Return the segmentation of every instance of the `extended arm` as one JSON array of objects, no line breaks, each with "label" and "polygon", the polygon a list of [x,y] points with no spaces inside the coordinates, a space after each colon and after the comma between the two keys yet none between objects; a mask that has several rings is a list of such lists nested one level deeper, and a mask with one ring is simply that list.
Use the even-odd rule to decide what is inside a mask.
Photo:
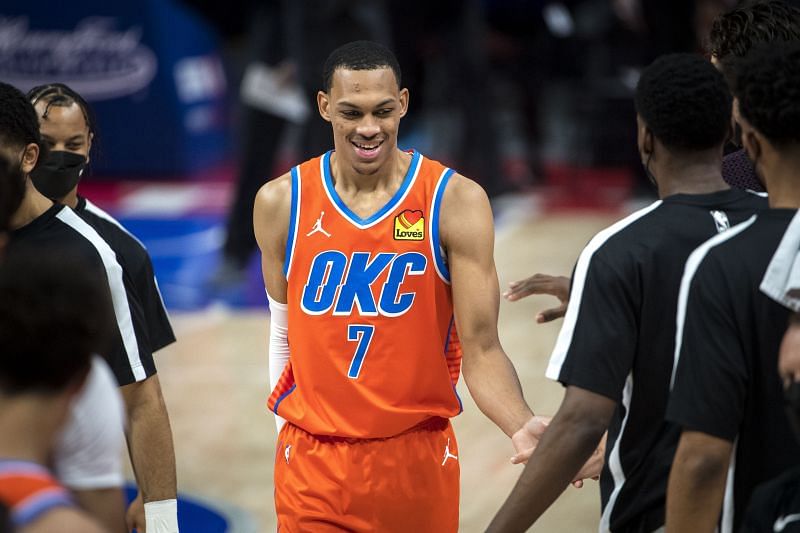
[{"label": "extended arm", "polygon": [[[274,389],[285,366],[289,359],[288,331],[287,281],[283,273],[283,267],[290,214],[291,185],[287,175],[265,184],[257,195],[254,208],[254,231],[262,256],[262,272],[271,312],[269,347],[270,390]],[[277,429],[279,432],[285,421],[276,415]]]},{"label": "extended arm", "polygon": [[557,498],[577,475],[580,469],[595,450],[607,427],[616,405],[614,401],[604,396],[570,385],[567,389],[562,405],[545,432],[512,492],[488,528],[492,532],[504,532],[525,531]]},{"label": "extended arm", "polygon": [[716,529],[721,510],[728,468],[733,446],[731,442],[704,433],[693,431],[683,431],[670,474],[668,488],[666,526],[667,532],[681,532],[686,531],[711,532]]},{"label": "extended arm", "polygon": [[500,345],[497,330],[499,302],[499,287],[493,257],[494,238],[491,208],[484,192],[476,183],[456,174],[449,183],[444,195],[440,223],[442,242],[446,250],[451,279],[457,329],[463,350],[463,375],[471,394],[481,411],[510,436],[519,430],[533,414],[525,401],[515,369]]},{"label": "extended arm", "polygon": [[[174,501],[177,496],[177,487],[175,458],[170,424],[158,377],[153,375],[145,380],[124,386],[121,390],[127,411],[129,425],[127,435],[129,453],[141,496],[145,505],[151,502]],[[167,531],[177,531],[177,508],[175,507],[173,527]]]}]

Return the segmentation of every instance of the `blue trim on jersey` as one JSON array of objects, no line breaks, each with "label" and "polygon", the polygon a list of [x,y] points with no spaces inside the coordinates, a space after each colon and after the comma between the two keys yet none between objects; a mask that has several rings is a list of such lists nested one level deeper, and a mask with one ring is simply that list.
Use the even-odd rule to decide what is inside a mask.
[{"label": "blue trim on jersey", "polygon": [[36,496],[33,500],[21,507],[14,508],[12,512],[12,520],[16,528],[21,528],[29,524],[37,519],[43,514],[55,508],[68,507],[75,507],[74,503],[64,488],[53,488],[52,491]]},{"label": "blue trim on jersey", "polygon": [[15,474],[17,473],[43,475],[52,475],[47,468],[37,463],[22,460],[12,459],[0,459],[0,474],[9,473]]},{"label": "blue trim on jersey", "polygon": [[296,237],[297,213],[299,208],[298,199],[300,191],[299,168],[296,166],[291,169],[291,209],[283,269],[284,275],[288,277],[289,270]]},{"label": "blue trim on jersey", "polygon": [[436,263],[437,268],[446,281],[450,283],[450,274],[445,261],[441,254],[441,249],[439,227],[439,222],[440,206],[447,184],[454,173],[454,170],[448,168],[443,175],[437,188],[435,194],[431,215],[432,222],[431,223],[432,254]]},{"label": "blue trim on jersey", "polygon": [[[443,353],[446,358],[447,347],[450,340],[450,336],[452,329],[455,323],[453,314],[449,325],[447,331]],[[461,399],[457,391],[456,386],[458,384],[453,384],[453,390],[456,397],[458,401],[460,409],[458,415],[463,411],[463,404]]]},{"label": "blue trim on jersey", "polygon": [[463,404],[461,399],[457,391],[456,385],[454,383],[453,387],[454,393],[459,403],[459,413],[457,414],[461,414],[463,411]]},{"label": "blue trim on jersey", "polygon": [[281,402],[290,394],[294,391],[296,387],[296,383],[291,386],[289,390],[288,390],[279,397],[275,404],[273,411],[276,414],[278,414],[278,408]]},{"label": "blue trim on jersey", "polygon": [[324,178],[323,182],[331,198],[342,213],[354,223],[359,226],[366,226],[385,216],[389,211],[393,210],[404,196],[411,182],[417,171],[420,161],[420,154],[416,151],[413,152],[410,165],[401,185],[392,198],[378,211],[366,219],[363,219],[351,211],[347,206],[340,198],[336,192],[331,173],[330,162],[332,151],[328,151],[323,157],[323,161],[322,165],[324,174]]}]

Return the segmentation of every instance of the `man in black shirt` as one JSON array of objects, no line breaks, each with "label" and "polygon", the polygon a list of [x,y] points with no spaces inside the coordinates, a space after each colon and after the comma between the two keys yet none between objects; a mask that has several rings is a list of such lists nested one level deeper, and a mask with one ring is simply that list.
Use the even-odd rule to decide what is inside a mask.
[{"label": "man in black shirt", "polygon": [[743,144],[768,190],[770,209],[741,225],[704,243],[689,258],[681,285],[677,321],[674,381],[666,418],[683,429],[668,483],[667,531],[712,531],[720,524],[722,532],[737,531],[754,487],[800,463],[800,447],[793,437],[783,406],[783,387],[776,370],[779,346],[787,325],[789,311],[758,290],[771,259],[800,203],[800,44],[776,45],[753,51],[735,70],[735,115],[742,128]]},{"label": "man in black shirt", "polygon": [[[35,110],[22,93],[9,85],[0,83],[0,153],[12,161],[16,161],[26,179],[26,191],[21,205],[11,219],[12,231],[6,252],[10,256],[30,249],[54,257],[80,257],[92,271],[98,283],[107,283],[113,306],[115,322],[111,347],[105,355],[116,377],[125,401],[128,417],[128,442],[131,459],[145,502],[167,502],[174,508],[177,489],[174,454],[168,416],[157,377],[142,303],[132,285],[117,254],[89,224],[68,207],[54,203],[36,190],[28,177],[37,163],[42,144]],[[169,529],[149,528],[157,533],[177,531],[177,514],[173,513]],[[137,524],[144,527],[144,519],[138,519]]]},{"label": "man in black shirt", "polygon": [[661,57],[644,71],[636,91],[638,144],[643,163],[656,183],[661,200],[633,214],[596,235],[578,258],[567,313],[546,374],[567,386],[565,398],[512,493],[491,526],[490,531],[522,531],[560,495],[608,429],[605,466],[600,479],[603,511],[599,530],[651,532],[663,526],[667,478],[679,430],[663,421],[671,376],[677,292],[686,258],[701,242],[752,216],[754,212],[767,206],[764,199],[752,193],[728,188],[721,176],[722,149],[730,129],[731,97],[721,74],[699,56],[684,54]]}]

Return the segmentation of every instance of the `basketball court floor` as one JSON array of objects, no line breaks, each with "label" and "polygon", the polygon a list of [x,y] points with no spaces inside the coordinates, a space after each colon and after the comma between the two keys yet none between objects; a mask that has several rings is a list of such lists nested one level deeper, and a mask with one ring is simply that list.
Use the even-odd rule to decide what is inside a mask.
[{"label": "basketball court floor", "polygon": [[[264,405],[268,392],[267,346],[269,315],[256,261],[240,285],[226,291],[208,290],[208,280],[215,267],[224,232],[223,210],[229,190],[208,183],[173,187],[161,184],[140,186],[112,193],[99,191],[100,201],[148,245],[179,342],[157,353],[157,365],[173,428],[180,494],[199,499],[227,517],[231,533],[275,532],[272,475],[276,435],[274,420]],[[495,258],[502,291],[509,282],[540,272],[569,275],[579,252],[592,235],[630,211],[621,204],[618,209],[575,209],[551,208],[539,193],[506,198],[497,203]],[[465,411],[453,421],[458,438],[462,478],[460,532],[481,532],[507,496],[523,467],[509,463],[513,451],[509,439],[478,411],[463,383],[458,384]],[[500,340],[517,368],[527,400],[537,414],[554,414],[563,396],[562,386],[546,379],[543,374],[561,322],[539,325],[534,318],[537,312],[557,303],[553,297],[537,296],[513,303],[501,301],[499,324]],[[569,488],[531,531],[548,532],[595,532],[599,518],[599,495],[597,483],[590,480],[583,489]],[[158,203],[170,208],[159,212]]]}]

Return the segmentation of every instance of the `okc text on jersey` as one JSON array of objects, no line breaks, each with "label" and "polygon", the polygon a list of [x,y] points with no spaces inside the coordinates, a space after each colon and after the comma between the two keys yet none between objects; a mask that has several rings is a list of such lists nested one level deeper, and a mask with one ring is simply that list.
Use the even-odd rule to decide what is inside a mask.
[{"label": "okc text on jersey", "polygon": [[[419,276],[425,273],[427,266],[427,258],[419,252],[406,252],[402,253],[386,252],[373,253],[367,252],[355,252],[348,256],[337,250],[329,250],[319,253],[314,257],[302,295],[301,306],[304,313],[311,315],[322,315],[331,311],[334,316],[352,315],[355,307],[359,316],[380,316],[395,317],[405,314],[414,304],[416,292],[401,292],[401,286],[408,276]],[[378,287],[373,292],[373,286],[381,275],[388,270],[388,275],[377,293]]]}]

